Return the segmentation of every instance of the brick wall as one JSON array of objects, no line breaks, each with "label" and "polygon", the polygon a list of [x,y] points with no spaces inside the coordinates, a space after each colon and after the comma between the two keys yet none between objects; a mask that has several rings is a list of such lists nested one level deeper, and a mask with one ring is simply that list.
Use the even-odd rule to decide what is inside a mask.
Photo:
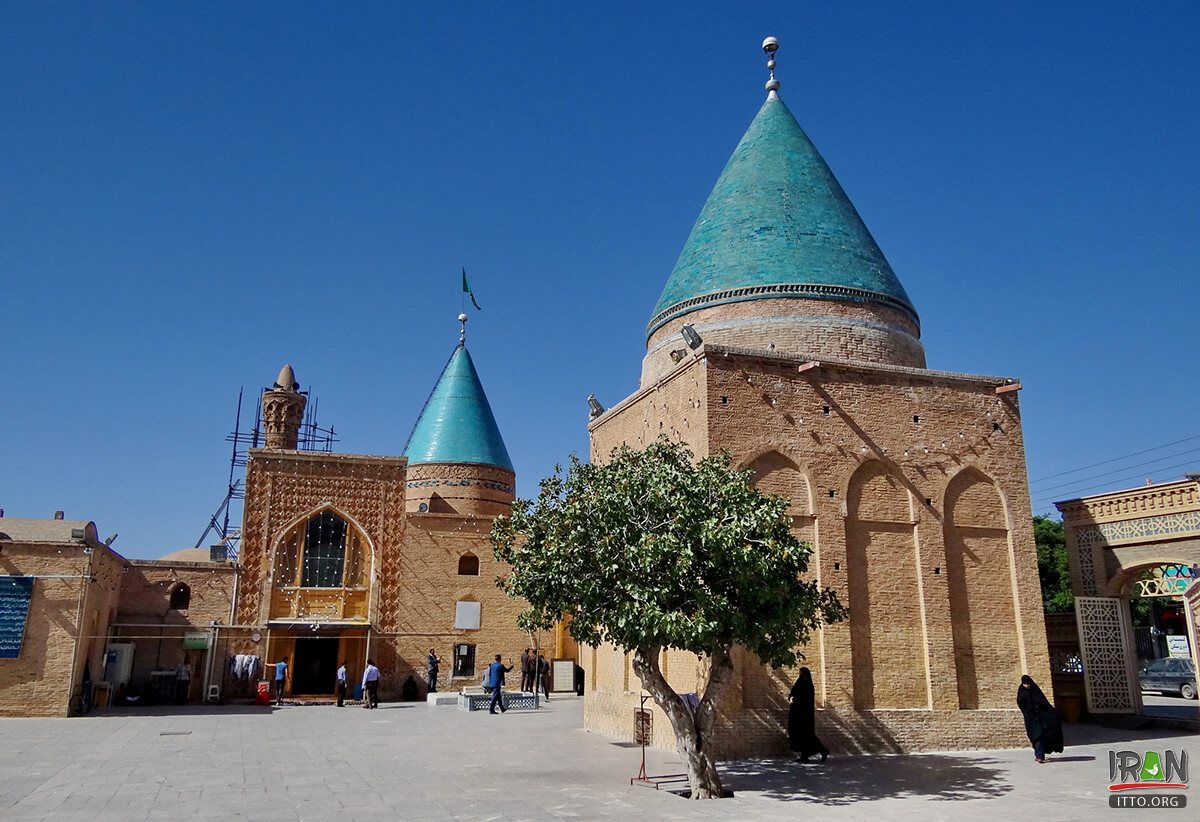
[{"label": "brick wall", "polygon": [[[0,661],[0,716],[67,716],[68,700],[81,686],[85,662],[89,662],[93,681],[101,679],[106,628],[114,611],[120,583],[121,558],[104,545],[29,543],[4,542],[0,547],[0,574],[39,576],[34,582],[20,657]],[[43,578],[52,576],[70,577],[63,579]]]},{"label": "brick wall", "polygon": [[706,343],[774,350],[783,353],[810,355],[817,358],[835,358],[924,368],[925,356],[918,325],[904,313],[881,305],[817,299],[765,299],[722,304],[694,311],[670,321],[656,331],[649,339],[642,369],[641,386],[646,387],[661,379],[675,367],[669,355],[671,350],[686,349],[680,334],[681,325],[692,324]]},{"label": "brick wall", "polygon": [[[812,504],[793,504],[797,533],[810,533],[814,548],[810,572],[851,606],[851,620],[818,633],[803,650],[814,677],[824,725],[835,750],[923,749],[1022,745],[1023,730],[1012,698],[1021,672],[1048,682],[1049,670],[1017,395],[994,393],[1001,381],[913,369],[824,362],[819,368],[800,373],[797,358],[714,347],[618,405],[591,426],[593,459],[600,458],[621,442],[642,446],[660,432],[690,443],[700,454],[725,448],[769,489]],[[746,662],[739,672],[739,695],[729,701],[727,740],[718,743],[724,756],[781,750],[786,708],[782,696],[794,673]],[[627,695],[613,661],[599,648],[585,712],[588,728],[630,736],[637,680]],[[695,679],[678,687],[694,691]]]},{"label": "brick wall", "polygon": [[[133,643],[135,647],[131,680],[144,690],[149,682],[151,670],[172,670],[185,661],[193,668],[189,699],[202,700],[203,675],[208,663],[208,653],[203,650],[184,650],[183,635],[188,632],[208,631],[213,622],[228,626],[230,621],[235,575],[235,567],[229,563],[173,561],[168,560],[130,560],[122,576],[119,607],[112,633],[112,641]],[[180,584],[188,586],[190,594],[187,609],[170,608],[172,590]]]}]

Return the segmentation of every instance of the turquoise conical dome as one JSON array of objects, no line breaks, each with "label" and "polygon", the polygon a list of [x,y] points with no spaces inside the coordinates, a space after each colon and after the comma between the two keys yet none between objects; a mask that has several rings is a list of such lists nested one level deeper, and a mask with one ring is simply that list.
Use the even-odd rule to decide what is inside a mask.
[{"label": "turquoise conical dome", "polygon": [[875,303],[898,309],[920,323],[909,297],[862,220],[823,158],[781,99],[773,92],[762,106],[725,167],[696,222],[661,295],[648,328],[648,336],[673,318],[713,305],[759,299],[800,298]]},{"label": "turquoise conical dome", "polygon": [[472,359],[464,344],[459,342],[429,396],[406,444],[404,454],[412,465],[431,463],[467,463],[500,467],[512,471],[513,465]]}]

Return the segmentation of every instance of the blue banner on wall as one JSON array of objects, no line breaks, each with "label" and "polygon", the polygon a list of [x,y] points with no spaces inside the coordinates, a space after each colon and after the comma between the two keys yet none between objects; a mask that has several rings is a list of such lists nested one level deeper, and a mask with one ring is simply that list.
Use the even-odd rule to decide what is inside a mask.
[{"label": "blue banner on wall", "polygon": [[0,576],[0,659],[19,657],[28,614],[34,577]]}]

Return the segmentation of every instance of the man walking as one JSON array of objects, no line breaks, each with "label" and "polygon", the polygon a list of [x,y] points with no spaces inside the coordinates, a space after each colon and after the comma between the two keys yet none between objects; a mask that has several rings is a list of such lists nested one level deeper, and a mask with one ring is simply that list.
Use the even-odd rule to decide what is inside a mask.
[{"label": "man walking", "polygon": [[283,695],[288,665],[286,655],[278,662],[273,664],[275,671],[276,705],[278,706],[282,704]]},{"label": "man walking", "polygon": [[378,692],[380,676],[380,672],[372,659],[368,659],[366,668],[364,672],[362,683],[364,694],[364,707],[370,709],[377,708],[379,703],[378,696]]},{"label": "man walking", "polygon": [[521,671],[521,690],[524,692],[532,691],[533,687],[535,659],[531,649],[527,648],[523,652],[520,659]]},{"label": "man walking", "polygon": [[440,660],[437,656],[434,649],[430,647],[427,659],[427,691],[433,694],[437,689],[437,682]]},{"label": "man walking", "polygon": [[347,661],[343,660],[337,671],[336,687],[337,699],[337,707],[343,707],[347,689]]},{"label": "man walking", "polygon": [[502,654],[496,654],[494,662],[489,665],[487,683],[492,689],[492,697],[489,707],[489,714],[495,714],[498,705],[501,713],[506,712],[507,708],[503,703],[502,694],[506,673],[512,671],[512,666],[505,666],[502,661]]}]

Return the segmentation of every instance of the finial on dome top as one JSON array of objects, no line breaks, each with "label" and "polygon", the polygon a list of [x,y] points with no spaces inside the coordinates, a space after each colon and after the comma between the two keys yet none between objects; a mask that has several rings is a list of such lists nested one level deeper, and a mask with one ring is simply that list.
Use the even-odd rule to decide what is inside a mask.
[{"label": "finial on dome top", "polygon": [[777,98],[777,93],[780,87],[780,83],[775,77],[774,71],[775,67],[775,54],[779,48],[779,41],[773,36],[769,36],[762,42],[762,49],[768,55],[767,67],[770,72],[770,76],[765,86],[769,93],[768,98]]},{"label": "finial on dome top", "polygon": [[460,313],[457,318],[461,325],[460,336],[460,344],[465,344],[465,327],[468,320],[468,315],[465,313]]}]

